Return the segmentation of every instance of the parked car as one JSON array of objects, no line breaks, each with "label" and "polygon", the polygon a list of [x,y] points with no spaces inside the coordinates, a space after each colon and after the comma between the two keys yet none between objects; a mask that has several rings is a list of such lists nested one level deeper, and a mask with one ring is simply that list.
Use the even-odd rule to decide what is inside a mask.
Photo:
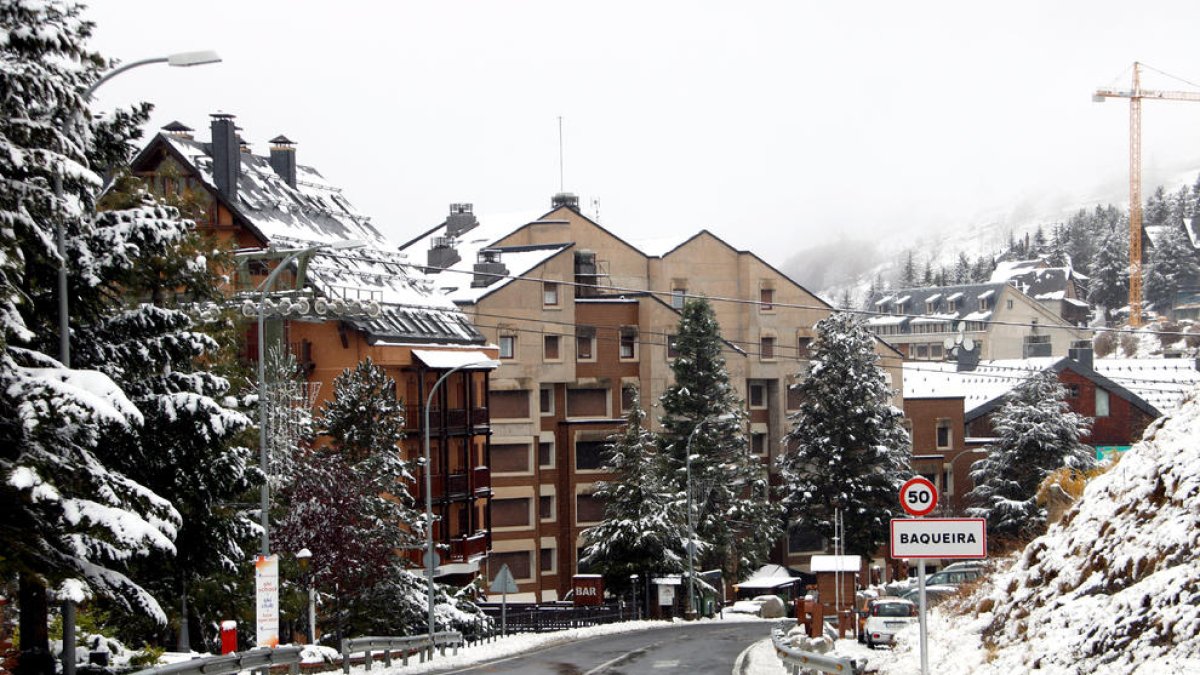
[{"label": "parked car", "polygon": [[984,574],[980,568],[969,568],[949,569],[940,571],[926,578],[926,586],[941,586],[950,585],[957,586],[979,578]]},{"label": "parked car", "polygon": [[726,612],[751,614],[765,618],[782,618],[785,613],[785,606],[781,598],[775,595],[761,595],[748,600],[740,600],[725,608]]},{"label": "parked car", "polygon": [[[949,597],[958,594],[959,590],[958,586],[952,585],[936,585],[932,586],[926,585],[926,603],[928,607],[935,606]],[[914,588],[904,593],[899,597],[915,604],[919,604],[919,588]]]},{"label": "parked car", "polygon": [[895,633],[918,620],[918,612],[917,607],[913,602],[901,598],[889,597],[882,597],[872,603],[869,615],[866,621],[864,632],[867,646],[873,648],[878,645],[890,645],[894,643]]}]

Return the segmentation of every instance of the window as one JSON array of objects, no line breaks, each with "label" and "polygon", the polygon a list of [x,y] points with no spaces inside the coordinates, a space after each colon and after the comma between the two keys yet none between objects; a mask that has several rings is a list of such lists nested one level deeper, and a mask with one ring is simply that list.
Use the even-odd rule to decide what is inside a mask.
[{"label": "window", "polygon": [[761,456],[767,456],[767,435],[763,433],[753,433],[751,436],[751,451],[754,455]]},{"label": "window", "polygon": [[1014,303],[1015,302],[1011,299],[1007,299],[1006,304],[1006,308],[1010,310],[1013,309]]},{"label": "window", "polygon": [[944,419],[938,419],[936,425],[936,446],[940,449],[950,448],[952,444],[952,433],[950,420]]},{"label": "window", "polygon": [[810,358],[810,350],[812,339],[813,338],[801,336],[797,338],[797,358],[802,360]]},{"label": "window", "polygon": [[926,314],[932,314],[936,313],[937,309],[937,300],[931,301],[926,301]]},{"label": "window", "polygon": [[927,344],[914,344],[915,350],[913,358],[920,360],[927,360],[929,357],[929,350]]},{"label": "window", "polygon": [[1100,387],[1096,387],[1095,392],[1095,417],[1106,417],[1110,415],[1110,397],[1108,392]]},{"label": "window", "polygon": [[675,335],[667,335],[667,355],[668,359],[678,358],[678,349],[677,345],[678,337]]},{"label": "window", "polygon": [[593,440],[589,441],[577,440],[575,450],[576,470],[603,470],[607,444],[604,440]]},{"label": "window", "polygon": [[490,464],[492,471],[499,473],[530,473],[530,457],[529,446],[525,444],[515,444],[493,443],[491,447]]},{"label": "window", "polygon": [[944,345],[941,343],[934,343],[929,345],[929,358],[932,360],[942,360],[944,357]]},{"label": "window", "polygon": [[516,335],[502,335],[499,339],[499,357],[502,359],[511,359],[515,358]]},{"label": "window", "polygon": [[502,499],[492,498],[491,503],[492,527],[527,527],[531,525],[530,516],[531,498],[516,498]]},{"label": "window", "polygon": [[507,565],[514,578],[519,579],[527,579],[532,578],[531,563],[531,551],[495,552],[489,553],[489,569],[493,581],[503,566]]},{"label": "window", "polygon": [[559,336],[555,335],[543,335],[544,349],[544,360],[549,361],[557,361],[561,359],[559,347],[560,343]]},{"label": "window", "polygon": [[799,409],[802,402],[802,395],[799,388],[799,385],[787,385],[786,404],[786,409],[790,411]]},{"label": "window", "polygon": [[597,523],[604,520],[605,508],[605,503],[603,499],[591,494],[578,494],[576,497],[576,522],[580,524],[587,523]]},{"label": "window", "polygon": [[554,443],[544,441],[538,443],[538,461],[540,467],[554,467]]},{"label": "window", "polygon": [[627,326],[621,328],[620,332],[619,355],[620,359],[625,360],[635,359],[637,356],[637,347],[638,331],[636,327],[631,327]]},{"label": "window", "polygon": [[542,520],[552,520],[555,518],[554,507],[554,495],[544,495],[539,497],[539,518]]},{"label": "window", "polygon": [[555,548],[540,548],[540,571],[544,573],[555,571]]},{"label": "window", "polygon": [[1079,398],[1080,392],[1080,388],[1078,384],[1066,384],[1067,393],[1067,397],[1073,399]]},{"label": "window", "polygon": [[788,549],[789,553],[796,553],[810,551],[817,551],[824,550],[824,540],[814,529],[794,525],[788,528]]},{"label": "window", "polygon": [[603,418],[609,416],[609,391],[605,389],[567,389],[567,405],[566,416],[574,418],[587,417],[598,417]]},{"label": "window", "polygon": [[548,387],[544,386],[539,389],[539,410],[541,415],[545,416],[554,414],[554,391],[553,387]]},{"label": "window", "polygon": [[686,288],[676,288],[671,291],[671,306],[676,309],[682,309],[684,305],[686,297]]},{"label": "window", "polygon": [[591,326],[576,326],[576,357],[578,361],[595,361],[595,328]]},{"label": "window", "polygon": [[543,282],[543,304],[546,306],[557,306],[559,303],[559,284],[555,282]]},{"label": "window", "polygon": [[753,383],[748,386],[749,392],[749,403],[751,408],[766,408],[767,389],[766,385],[762,383]]},{"label": "window", "polygon": [[493,391],[489,394],[490,412],[493,419],[526,419],[530,417],[530,392],[526,390],[513,390],[511,391]]},{"label": "window", "polygon": [[772,288],[762,288],[760,291],[760,311],[773,311],[773,301],[774,293]]},{"label": "window", "polygon": [[761,337],[760,356],[762,360],[771,360],[775,358],[774,352],[775,342],[775,337]]}]

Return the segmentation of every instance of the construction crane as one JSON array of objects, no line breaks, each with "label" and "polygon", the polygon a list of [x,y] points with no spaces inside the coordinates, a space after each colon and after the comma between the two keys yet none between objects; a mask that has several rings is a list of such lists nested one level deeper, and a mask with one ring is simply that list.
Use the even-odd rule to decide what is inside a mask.
[{"label": "construction crane", "polygon": [[1132,72],[1132,86],[1131,90],[1097,89],[1093,96],[1093,101],[1102,102],[1109,98],[1130,98],[1130,152],[1129,165],[1130,187],[1129,295],[1130,325],[1136,328],[1142,324],[1142,214],[1141,177],[1141,115],[1142,99],[1155,99],[1200,102],[1200,92],[1173,91],[1142,89],[1140,79],[1142,64],[1134,62]]}]

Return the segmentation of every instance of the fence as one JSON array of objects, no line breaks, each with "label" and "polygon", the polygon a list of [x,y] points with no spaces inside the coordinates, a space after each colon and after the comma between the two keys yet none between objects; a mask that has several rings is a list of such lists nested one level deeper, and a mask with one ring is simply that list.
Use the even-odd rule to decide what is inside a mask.
[{"label": "fence", "polygon": [[352,654],[361,652],[365,653],[365,669],[370,670],[374,659],[373,652],[382,650],[385,667],[392,666],[393,652],[400,651],[403,665],[408,666],[410,654],[418,654],[421,662],[425,662],[428,658],[432,658],[433,649],[437,648],[444,657],[446,647],[451,647],[456,656],[459,647],[464,645],[463,635],[456,631],[434,632],[432,642],[427,634],[422,635],[397,637],[373,636],[349,639],[343,639],[341,647],[343,672],[349,674]]},{"label": "fence", "polygon": [[825,673],[835,673],[845,675],[861,675],[865,669],[866,663],[859,664],[848,658],[841,658],[819,653],[798,650],[786,643],[786,632],[796,624],[794,620],[780,621],[772,631],[772,640],[776,654],[790,675],[797,675],[803,671],[813,671]]},{"label": "fence", "polygon": [[[508,603],[506,620],[507,632],[512,633],[529,632],[538,633],[610,623],[633,617],[628,615],[617,605],[609,605],[590,607],[576,607],[568,605],[539,605],[531,603]],[[496,603],[480,604],[481,609],[493,619],[496,631],[500,626],[501,606]]]},{"label": "fence", "polygon": [[194,659],[138,671],[132,675],[231,675],[246,670],[266,670],[274,666],[288,665],[290,674],[297,675],[301,658],[301,647],[281,647],[274,649],[263,649]]}]

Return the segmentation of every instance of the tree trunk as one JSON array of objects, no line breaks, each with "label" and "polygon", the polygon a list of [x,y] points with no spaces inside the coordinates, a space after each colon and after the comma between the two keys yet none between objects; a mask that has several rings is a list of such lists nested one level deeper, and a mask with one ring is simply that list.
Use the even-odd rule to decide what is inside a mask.
[{"label": "tree trunk", "polygon": [[19,591],[20,612],[19,619],[20,641],[20,655],[15,675],[55,675],[55,664],[49,648],[48,621],[48,604],[46,587],[37,579],[27,574],[20,574]]}]

